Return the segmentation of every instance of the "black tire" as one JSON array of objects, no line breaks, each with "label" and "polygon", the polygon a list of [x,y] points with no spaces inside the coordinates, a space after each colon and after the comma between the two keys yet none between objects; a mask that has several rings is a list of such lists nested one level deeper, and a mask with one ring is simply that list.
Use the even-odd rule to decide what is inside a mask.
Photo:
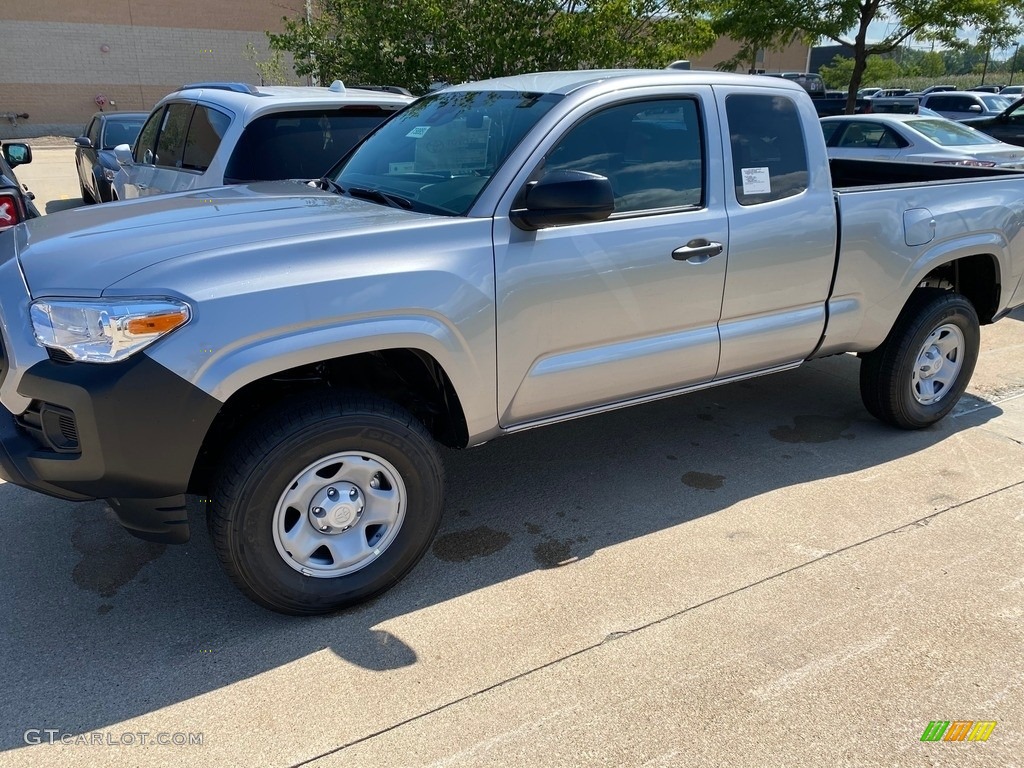
[{"label": "black tire", "polygon": [[[304,615],[327,613],[364,601],[390,588],[411,570],[430,546],[440,520],[443,502],[443,466],[436,444],[424,426],[402,408],[389,401],[359,393],[343,395],[319,394],[281,410],[243,433],[221,469],[210,513],[213,542],[221,563],[237,587],[258,604],[283,614]],[[322,459],[346,452],[365,452],[391,463],[407,491],[403,518],[393,539],[376,558],[352,573],[329,578],[306,575],[284,559],[275,542],[275,511],[280,501],[302,471]]]},{"label": "black tire", "polygon": [[[865,408],[879,420],[903,429],[920,429],[939,421],[951,411],[967,387],[975,368],[980,346],[980,326],[978,316],[971,302],[959,294],[941,289],[919,288],[910,298],[883,344],[873,351],[862,356],[860,372],[860,391]],[[930,336],[944,326],[955,326],[963,336],[963,350],[951,358],[942,359],[944,365],[960,363],[960,367],[953,380],[936,393],[933,402],[922,403],[915,394],[914,373],[918,358]]]},{"label": "black tire", "polygon": [[82,200],[85,205],[91,205],[96,203],[95,199],[89,191],[85,188],[84,184],[80,181],[80,188]]}]

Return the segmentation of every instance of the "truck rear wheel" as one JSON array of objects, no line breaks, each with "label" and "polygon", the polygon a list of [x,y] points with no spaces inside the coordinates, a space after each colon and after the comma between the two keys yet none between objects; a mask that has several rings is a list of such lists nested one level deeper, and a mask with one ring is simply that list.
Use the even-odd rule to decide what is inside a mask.
[{"label": "truck rear wheel", "polygon": [[881,346],[861,358],[860,389],[863,402],[868,411],[879,420],[904,429],[919,429],[937,422],[951,411],[967,387],[978,357],[980,342],[979,320],[972,304],[960,294],[934,288],[921,288],[914,293]]},{"label": "truck rear wheel", "polygon": [[440,521],[443,498],[443,466],[434,440],[420,422],[392,402],[357,393],[344,398],[323,394],[285,409],[242,435],[224,466],[210,512],[213,539],[220,561],[236,585],[250,598],[269,609],[288,614],[321,614],[349,606],[381,593],[399,581],[425,554]]}]

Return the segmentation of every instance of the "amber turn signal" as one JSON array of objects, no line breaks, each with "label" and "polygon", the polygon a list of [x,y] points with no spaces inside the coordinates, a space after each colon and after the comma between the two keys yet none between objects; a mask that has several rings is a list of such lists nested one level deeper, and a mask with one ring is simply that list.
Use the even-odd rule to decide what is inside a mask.
[{"label": "amber turn signal", "polygon": [[188,319],[188,312],[184,311],[156,315],[130,318],[126,323],[125,330],[132,335],[143,335],[162,334],[170,331],[185,323]]}]

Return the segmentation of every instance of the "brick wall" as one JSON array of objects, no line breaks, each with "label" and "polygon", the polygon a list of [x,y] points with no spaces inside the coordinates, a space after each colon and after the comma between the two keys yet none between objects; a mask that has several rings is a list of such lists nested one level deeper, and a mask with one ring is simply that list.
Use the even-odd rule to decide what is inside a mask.
[{"label": "brick wall", "polygon": [[[305,0],[75,0],[33,0],[22,3],[4,3],[3,18],[0,22],[0,45],[4,65],[0,70],[0,138],[27,137],[49,134],[75,135],[98,108],[95,100],[100,94],[117,105],[106,109],[148,111],[158,99],[186,82],[204,80],[258,81],[258,72],[244,54],[248,41],[256,47],[261,59],[267,57],[266,30],[280,30],[282,16],[299,14]],[[13,123],[2,116],[7,112],[29,113],[29,120]]]}]

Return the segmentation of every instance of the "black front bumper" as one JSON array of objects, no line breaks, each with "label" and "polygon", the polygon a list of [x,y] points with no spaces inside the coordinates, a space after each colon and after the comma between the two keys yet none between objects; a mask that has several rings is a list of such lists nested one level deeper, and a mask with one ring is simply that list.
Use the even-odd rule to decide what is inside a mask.
[{"label": "black front bumper", "polygon": [[36,364],[25,373],[18,385],[18,392],[34,401],[28,412],[15,416],[0,407],[0,476],[8,482],[66,500],[108,499],[125,528],[145,538],[171,542],[185,542],[189,535],[184,498],[202,442],[222,404],[142,353],[115,364],[71,363],[49,360]]}]

